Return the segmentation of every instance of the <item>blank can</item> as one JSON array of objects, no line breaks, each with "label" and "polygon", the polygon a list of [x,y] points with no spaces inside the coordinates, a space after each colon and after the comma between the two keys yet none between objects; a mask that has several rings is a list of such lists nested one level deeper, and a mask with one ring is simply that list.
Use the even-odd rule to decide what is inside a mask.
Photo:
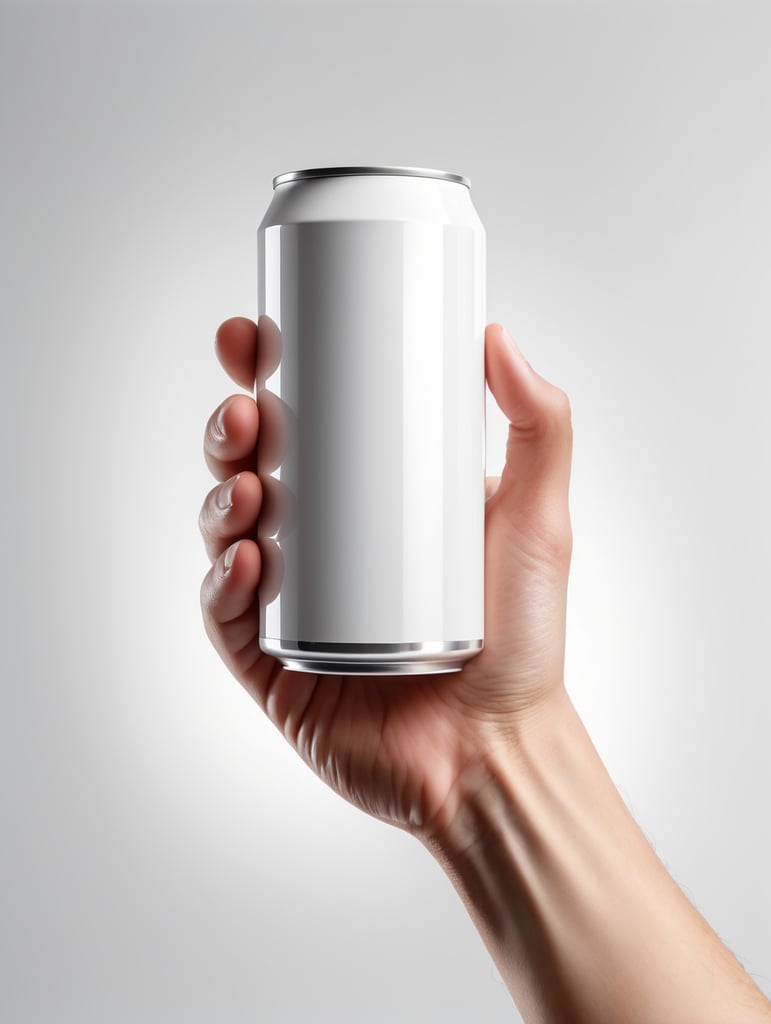
[{"label": "blank can", "polygon": [[437,673],[457,670],[483,647],[484,610],[485,330],[485,231],[472,202],[467,177],[410,166],[321,167],[284,173],[273,179],[273,199],[258,230],[258,332],[257,399],[260,429],[256,462],[264,496],[257,529],[263,565],[259,590],[261,650],[278,658],[286,668],[318,673],[367,674]]}]

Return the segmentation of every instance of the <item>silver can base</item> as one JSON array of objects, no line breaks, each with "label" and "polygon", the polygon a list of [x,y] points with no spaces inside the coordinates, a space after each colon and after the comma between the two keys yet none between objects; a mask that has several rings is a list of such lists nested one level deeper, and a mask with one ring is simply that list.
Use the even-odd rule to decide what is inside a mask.
[{"label": "silver can base", "polygon": [[355,644],[298,642],[282,641],[272,638],[261,638],[260,645],[263,651],[279,659],[287,670],[326,674],[374,675],[432,674],[460,671],[468,660],[483,649],[483,640],[391,644]]}]

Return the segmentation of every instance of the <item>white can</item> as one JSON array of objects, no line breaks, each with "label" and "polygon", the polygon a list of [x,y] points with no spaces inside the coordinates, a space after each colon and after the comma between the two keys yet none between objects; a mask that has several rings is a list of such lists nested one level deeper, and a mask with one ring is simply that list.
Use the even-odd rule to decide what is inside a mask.
[{"label": "white can", "polygon": [[280,174],[273,181],[274,197],[258,231],[259,313],[257,396],[263,441],[258,441],[258,473],[264,489],[258,532],[263,564],[260,591],[260,646],[290,669],[326,673],[376,674],[449,672],[458,669],[483,647],[485,426],[484,421],[485,235],[465,177],[434,170],[388,166],[319,168]]}]

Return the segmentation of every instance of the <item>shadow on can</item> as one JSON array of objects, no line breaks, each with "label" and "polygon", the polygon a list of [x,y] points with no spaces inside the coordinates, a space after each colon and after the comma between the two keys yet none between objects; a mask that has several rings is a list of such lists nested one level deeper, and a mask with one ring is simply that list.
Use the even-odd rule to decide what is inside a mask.
[{"label": "shadow on can", "polygon": [[273,319],[263,313],[258,320],[258,339],[256,369],[256,402],[259,414],[259,428],[257,458],[257,474],[262,487],[262,502],[257,525],[257,538],[262,560],[259,594],[260,603],[268,604],[278,596],[284,573],[284,563],[279,541],[291,534],[296,527],[296,496],[281,479],[281,466],[292,438],[296,432],[296,415],[285,402],[266,387],[267,381],[279,369],[282,352],[282,342],[280,329]]}]

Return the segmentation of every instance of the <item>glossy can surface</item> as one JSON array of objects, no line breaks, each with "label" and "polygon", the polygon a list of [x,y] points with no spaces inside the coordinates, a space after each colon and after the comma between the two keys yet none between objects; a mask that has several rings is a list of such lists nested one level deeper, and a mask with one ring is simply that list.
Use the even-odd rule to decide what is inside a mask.
[{"label": "glossy can surface", "polygon": [[422,168],[322,168],[279,176],[258,234],[259,346],[257,393],[261,428],[272,441],[258,446],[258,471],[264,490],[259,526],[263,571],[260,587],[260,646],[292,669],[336,673],[400,673],[453,671],[481,649],[483,640],[485,235],[464,178]]}]

